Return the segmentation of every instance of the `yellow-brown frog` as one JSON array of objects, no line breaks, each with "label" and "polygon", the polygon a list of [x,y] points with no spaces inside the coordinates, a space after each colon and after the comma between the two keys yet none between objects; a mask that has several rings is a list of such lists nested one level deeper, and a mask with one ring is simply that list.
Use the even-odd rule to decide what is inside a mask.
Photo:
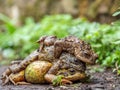
[{"label": "yellow-brown frog", "polygon": [[8,83],[10,79],[9,80],[11,74],[18,73],[23,70],[25,70],[28,65],[32,62],[39,60],[44,60],[49,62],[53,64],[52,65],[51,67],[45,75],[45,80],[48,82],[53,83],[51,82],[55,79],[56,75],[60,75],[63,74],[64,78],[60,81],[63,83],[71,83],[71,81],[75,81],[80,79],[85,78],[85,73],[84,73],[86,65],[84,64],[87,63],[94,64],[94,63],[97,58],[97,56],[91,48],[89,44],[87,44],[83,41],[78,39],[78,38],[71,36],[69,36],[65,38],[61,39],[57,39],[57,37],[55,36],[45,36],[41,38],[37,41],[37,42],[41,44],[39,49],[35,51],[32,53],[22,61],[18,63],[14,63],[18,65],[16,66],[12,65],[3,73],[2,78],[3,84],[4,84]]}]

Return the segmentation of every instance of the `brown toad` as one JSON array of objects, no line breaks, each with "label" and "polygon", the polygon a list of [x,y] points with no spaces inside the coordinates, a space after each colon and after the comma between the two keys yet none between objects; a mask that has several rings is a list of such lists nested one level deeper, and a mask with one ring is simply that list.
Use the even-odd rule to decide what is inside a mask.
[{"label": "brown toad", "polygon": [[[79,79],[84,79],[86,76],[85,72],[86,68],[86,67],[85,63],[77,59],[74,55],[64,52],[62,54],[59,59],[56,60],[54,57],[54,51],[53,46],[45,46],[42,50],[41,54],[40,52],[38,57],[39,59],[37,60],[42,60],[40,61],[44,60],[49,62],[53,64],[46,74],[44,76],[46,77],[44,77],[46,81],[47,82],[52,83],[55,78],[59,75],[63,75],[64,76],[62,80],[61,81],[62,84],[68,83],[72,83],[72,81],[81,80]],[[26,82],[25,81],[27,80],[23,79],[22,75],[23,77],[24,75],[23,73],[19,73],[22,71],[15,73],[16,74],[12,73],[13,74],[9,73],[8,77],[7,75],[8,78],[3,80],[4,85],[5,84],[9,82],[10,80],[13,84],[17,85],[18,84],[30,84]],[[23,61],[20,62],[19,63],[17,62],[13,63],[9,68],[9,69],[13,69],[13,67],[15,71],[15,68],[19,66]],[[25,69],[20,69],[23,70]],[[18,81],[21,80],[23,81]],[[5,75],[4,73],[3,75]],[[20,75],[21,77],[19,77]],[[48,65],[49,67],[49,64]]]},{"label": "brown toad", "polygon": [[54,45],[54,54],[55,58],[59,58],[63,50],[64,51],[65,51],[74,55],[80,60],[86,63],[91,64],[95,64],[95,62],[98,57],[98,55],[92,50],[90,45],[84,41],[77,38],[78,37],[70,36],[66,37],[62,39],[56,39],[56,36],[45,36],[41,38],[38,40],[38,43],[42,43],[42,47],[41,45],[40,50],[46,45],[47,46]]},{"label": "brown toad", "polygon": [[[45,76],[46,81],[52,83],[52,82],[56,76],[62,73],[63,73],[64,77],[68,77],[61,80],[63,81],[61,82],[65,83],[72,81],[76,81],[76,79],[80,79],[84,77],[85,77],[84,70],[85,72],[85,63],[83,62],[92,63],[96,60],[97,56],[93,51],[90,46],[83,41],[80,40],[75,37],[69,36],[65,38],[61,39],[57,39],[57,37],[55,36],[47,36],[43,37],[37,42],[41,44],[39,49],[37,50],[32,53],[22,61],[17,64],[17,66],[12,65],[3,73],[2,78],[3,84],[5,84],[9,81],[9,77],[11,73],[18,73],[23,70],[32,62],[39,60],[45,60],[51,62],[53,65]],[[76,61],[79,62],[79,65],[75,65],[78,63],[75,64]],[[61,65],[61,62],[65,67],[58,65]],[[65,50],[68,53],[64,53]],[[72,71],[74,72],[73,74],[71,73]],[[70,81],[69,80],[69,78],[71,78]],[[79,69],[77,68],[78,66],[79,68]],[[63,55],[62,53],[63,51]],[[65,73],[66,72],[68,73]]]}]

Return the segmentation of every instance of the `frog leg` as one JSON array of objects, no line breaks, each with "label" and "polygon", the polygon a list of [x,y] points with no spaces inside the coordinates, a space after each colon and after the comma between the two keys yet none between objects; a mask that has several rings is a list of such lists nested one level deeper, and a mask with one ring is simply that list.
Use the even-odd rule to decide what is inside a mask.
[{"label": "frog leg", "polygon": [[39,40],[35,41],[40,44],[42,43],[40,42],[44,42],[44,40],[48,37],[46,36],[42,36],[44,37],[40,37]]},{"label": "frog leg", "polygon": [[42,41],[39,48],[39,52],[41,52],[42,51],[44,47],[44,43]]},{"label": "frog leg", "polygon": [[3,77],[0,79],[2,80],[2,84],[3,86],[7,84],[9,82],[9,78],[6,74],[3,79]]},{"label": "frog leg", "polygon": [[25,69],[30,63],[35,61],[39,59],[38,58],[39,52],[37,50],[35,51],[28,56],[23,60],[15,67],[11,66],[9,67],[12,72],[12,73],[16,73],[20,71]]},{"label": "frog leg", "polygon": [[75,81],[80,80],[86,78],[86,75],[87,74],[78,72],[76,73],[73,75],[71,75],[64,78],[71,81]]},{"label": "frog leg", "polygon": [[90,64],[94,64],[96,62],[92,61],[93,58],[92,57],[88,58],[86,58],[84,57],[84,53],[80,51],[82,50],[79,48],[75,48],[75,56],[80,60],[86,63]]},{"label": "frog leg", "polygon": [[60,62],[58,62],[52,66],[49,70],[44,77],[45,77],[46,81],[48,81],[49,83],[53,83],[52,82],[54,79],[56,75],[55,75],[59,69],[59,64],[58,63]]},{"label": "frog leg", "polygon": [[17,66],[19,62],[20,64],[20,61],[14,61],[10,64],[12,65],[8,67],[5,71],[5,73],[4,71],[1,78],[3,85],[7,84],[10,80],[10,77],[9,77],[12,72],[10,68],[10,67],[14,67],[16,65]]},{"label": "frog leg", "polygon": [[31,84],[24,81],[18,82],[14,82],[12,78],[10,76],[9,79],[14,85],[28,85]]},{"label": "frog leg", "polygon": [[48,36],[44,36],[42,37],[38,40],[36,42],[40,44],[39,52],[40,51],[41,52],[43,50],[44,46],[44,41],[47,37]]},{"label": "frog leg", "polygon": [[8,83],[9,81],[9,75],[12,73],[10,69],[8,67],[5,71],[5,73],[4,71],[1,78],[3,85],[4,85]]},{"label": "frog leg", "polygon": [[19,61],[12,61],[10,64],[10,65],[17,64],[21,63],[22,60],[17,60]]},{"label": "frog leg", "polygon": [[[45,76],[44,76],[46,81],[50,83],[53,83],[53,79],[54,81],[57,76],[53,74],[49,74],[51,73],[48,74],[48,72]],[[61,81],[61,84],[64,84],[62,85],[67,84],[72,84],[72,81],[71,81],[67,79],[63,78]]]},{"label": "frog leg", "polygon": [[[45,76],[44,76],[46,81],[50,83],[53,83],[53,79],[54,81],[57,76],[56,73],[57,75],[57,73],[60,69],[60,62],[61,64],[60,59],[58,62],[53,65]],[[71,81],[64,78],[62,78],[61,83],[64,84],[72,84],[72,82]]]},{"label": "frog leg", "polygon": [[68,84],[72,84],[73,82],[67,79],[63,78],[61,81],[61,82],[63,85]]},{"label": "frog leg", "polygon": [[12,80],[10,76],[9,75],[9,80],[15,85],[17,84]]},{"label": "frog leg", "polygon": [[24,70],[20,71],[19,73],[13,74],[13,73],[9,75],[9,80],[15,85],[25,85],[30,83],[25,82],[24,71]]},{"label": "frog leg", "polygon": [[22,82],[17,82],[16,85],[28,85],[32,84],[24,81]]},{"label": "frog leg", "polygon": [[63,46],[63,42],[61,40],[57,40],[54,45],[54,54],[55,58],[59,58],[61,54],[63,49],[62,44]]}]

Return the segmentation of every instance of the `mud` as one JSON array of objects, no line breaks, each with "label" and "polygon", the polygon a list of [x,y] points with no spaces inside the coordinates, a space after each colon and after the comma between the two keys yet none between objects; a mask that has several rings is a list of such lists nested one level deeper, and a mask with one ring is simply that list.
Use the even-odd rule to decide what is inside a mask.
[{"label": "mud", "polygon": [[[32,84],[30,85],[21,85],[15,86],[11,84],[3,86],[1,84],[1,79],[0,82],[0,90],[120,90],[120,76],[117,76],[117,75],[113,73],[111,69],[107,69],[109,70],[104,70],[106,71],[102,72],[91,73],[91,77],[89,81],[90,82],[83,82],[85,83],[78,82],[71,85],[61,86],[54,87],[54,86],[46,84],[42,85],[37,84],[37,85]],[[0,77],[2,73],[7,67],[8,66],[0,66]]]}]

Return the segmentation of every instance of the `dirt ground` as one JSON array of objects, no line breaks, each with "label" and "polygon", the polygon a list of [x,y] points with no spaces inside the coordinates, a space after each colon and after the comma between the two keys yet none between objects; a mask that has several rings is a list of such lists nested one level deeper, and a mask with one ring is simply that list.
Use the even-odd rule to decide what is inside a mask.
[{"label": "dirt ground", "polygon": [[[99,72],[93,73],[92,72],[91,77],[89,82],[83,83],[78,82],[71,85],[61,86],[53,87],[55,86],[49,85],[32,85],[34,84],[30,85],[20,85],[16,86],[9,84],[11,85],[7,85],[3,86],[1,84],[1,80],[0,83],[0,90],[120,90],[120,76],[119,78],[116,74],[112,73],[112,70],[107,70],[103,72]],[[0,77],[2,73],[7,67],[5,66],[0,66]]]}]

